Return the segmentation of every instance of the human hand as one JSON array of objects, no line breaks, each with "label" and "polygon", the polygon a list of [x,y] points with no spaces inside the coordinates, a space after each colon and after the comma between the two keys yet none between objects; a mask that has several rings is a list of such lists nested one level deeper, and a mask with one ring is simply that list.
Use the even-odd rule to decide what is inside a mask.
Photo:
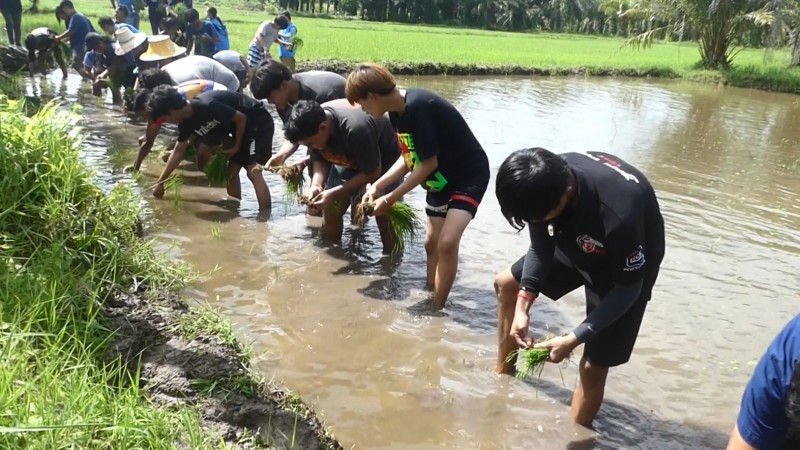
[{"label": "human hand", "polygon": [[311,206],[327,209],[332,206],[335,201],[340,197],[339,190],[335,189],[327,189],[323,190],[314,197],[311,198]]},{"label": "human hand", "polygon": [[285,164],[285,161],[287,157],[283,154],[279,153],[271,157],[267,162],[265,166],[268,167],[275,167],[280,166]]},{"label": "human hand", "polygon": [[533,340],[528,335],[528,330],[530,319],[529,314],[527,311],[520,309],[516,309],[509,334],[521,348],[528,348],[533,344]]},{"label": "human hand", "polygon": [[362,203],[366,204],[370,204],[374,202],[375,200],[375,196],[377,195],[377,191],[374,186],[374,185],[370,183],[371,184],[367,184],[365,193],[362,197]]},{"label": "human hand", "polygon": [[155,188],[153,194],[154,197],[159,199],[163,198],[165,191],[164,185],[163,183],[159,183]]},{"label": "human hand", "polygon": [[534,345],[534,348],[545,349],[549,349],[549,362],[558,363],[562,361],[571,354],[571,353],[580,343],[574,333],[571,333],[565,336],[561,336],[552,338]]},{"label": "human hand", "polygon": [[388,199],[388,194],[381,197],[374,201],[374,206],[373,215],[378,216],[384,215],[388,212],[391,205]]}]

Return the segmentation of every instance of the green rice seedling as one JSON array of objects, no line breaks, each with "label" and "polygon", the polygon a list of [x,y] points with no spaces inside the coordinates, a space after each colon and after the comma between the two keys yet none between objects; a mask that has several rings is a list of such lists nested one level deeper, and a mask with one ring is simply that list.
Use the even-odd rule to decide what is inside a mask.
[{"label": "green rice seedling", "polygon": [[183,184],[183,178],[178,175],[174,175],[167,179],[164,184],[165,190],[174,190],[173,205],[176,209],[180,210],[181,191]]},{"label": "green rice seedling", "polygon": [[218,222],[214,224],[213,224],[211,228],[211,234],[213,238],[217,240],[221,240],[222,238],[222,225]]},{"label": "green rice seedling", "polygon": [[538,380],[541,375],[549,356],[549,349],[543,349],[529,348],[527,349],[519,349],[511,353],[507,358],[507,362],[511,362],[515,360],[520,363],[516,374],[516,378],[522,380],[535,374]]},{"label": "green rice seedling", "polygon": [[[400,253],[405,247],[406,243],[414,240],[417,236],[421,221],[414,210],[407,203],[398,201],[390,207],[386,215],[391,230],[395,238],[395,245],[392,252],[394,254]],[[360,227],[365,226],[368,215],[373,215],[376,203],[372,203],[360,203],[356,209],[353,221],[354,224]]]},{"label": "green rice seedling", "polygon": [[286,183],[286,199],[297,199],[302,191],[305,181],[303,173],[303,169],[295,165],[289,166],[272,167],[268,169],[270,172],[275,173],[282,177]]},{"label": "green rice seedling", "polygon": [[228,176],[228,159],[223,153],[217,153],[213,158],[204,171],[209,182],[213,184],[218,184],[227,182]]}]

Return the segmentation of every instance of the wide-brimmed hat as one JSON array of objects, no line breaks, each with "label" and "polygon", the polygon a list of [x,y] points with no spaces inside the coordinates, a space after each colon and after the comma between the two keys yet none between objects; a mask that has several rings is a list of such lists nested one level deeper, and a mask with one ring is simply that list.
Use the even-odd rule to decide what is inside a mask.
[{"label": "wide-brimmed hat", "polygon": [[155,35],[147,37],[149,45],[148,50],[139,57],[141,61],[149,62],[158,61],[178,56],[184,54],[187,48],[176,45],[167,35]]},{"label": "wide-brimmed hat", "polygon": [[141,44],[147,40],[147,35],[143,32],[133,33],[129,27],[123,27],[115,31],[115,37],[116,41],[115,50],[116,55],[122,56],[130,52],[141,45]]}]

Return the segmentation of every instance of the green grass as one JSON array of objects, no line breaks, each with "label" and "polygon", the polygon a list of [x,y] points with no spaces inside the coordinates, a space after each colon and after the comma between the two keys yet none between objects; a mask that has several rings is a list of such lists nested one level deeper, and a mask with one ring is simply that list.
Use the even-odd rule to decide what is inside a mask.
[{"label": "green grass", "polygon": [[0,311],[0,353],[3,369],[0,373],[0,449],[99,448],[130,448],[171,449],[181,443],[191,448],[217,448],[202,436],[196,411],[182,407],[165,410],[156,409],[143,397],[137,373],[130,373],[123,361],[105,361],[104,356],[113,334],[100,313],[100,306],[114,289],[130,286],[135,278],[155,289],[168,289],[183,285],[187,276],[186,268],[154,253],[149,243],[136,237],[136,223],[140,210],[138,197],[125,185],[117,185],[109,196],[92,183],[92,174],[79,162],[77,138],[81,133],[77,116],[50,104],[28,119],[20,103],[0,101],[0,139],[4,147],[0,155],[0,186],[5,194],[0,199]]},{"label": "green grass", "polygon": [[237,339],[230,323],[221,317],[217,311],[208,305],[197,308],[182,316],[178,320],[174,331],[179,335],[189,340],[193,340],[202,335],[209,336],[215,336],[219,338],[221,343],[234,350],[241,358],[246,365],[251,361],[253,352],[252,346],[243,344]]},{"label": "green grass", "polygon": [[[785,50],[744,49],[734,60],[734,69],[722,72],[713,72],[714,76],[695,68],[700,56],[694,42],[658,42],[650,49],[636,50],[623,46],[624,39],[606,37],[548,33],[514,33],[461,28],[308,17],[295,17],[304,46],[297,53],[297,61],[338,60],[349,62],[375,61],[414,64],[432,63],[470,68],[481,67],[512,66],[541,69],[551,73],[569,73],[579,68],[590,74],[613,73],[685,77],[702,81],[721,81],[740,86],[795,92],[800,92],[800,69],[788,69],[789,52]],[[234,6],[229,0],[214,4],[228,27],[232,49],[244,53],[259,23],[274,15]],[[88,15],[93,22],[101,15],[109,13],[109,4],[102,0],[81,1],[79,10]],[[51,13],[36,16],[26,15],[23,19],[23,28],[27,30],[37,26],[56,26]],[[198,3],[194,6],[202,13],[210,3]],[[149,30],[149,24],[144,16],[140,25],[143,30]],[[48,0],[41,6],[52,10],[55,2]],[[273,54],[277,57],[277,46],[273,46]]]}]

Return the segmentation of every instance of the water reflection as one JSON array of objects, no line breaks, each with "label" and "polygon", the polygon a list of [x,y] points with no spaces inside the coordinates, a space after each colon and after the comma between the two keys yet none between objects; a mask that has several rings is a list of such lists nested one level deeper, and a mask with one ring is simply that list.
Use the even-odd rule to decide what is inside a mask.
[{"label": "water reflection", "polygon": [[[322,410],[345,447],[392,449],[426,448],[722,448],[738,408],[739,397],[756,359],[787,319],[797,313],[795,268],[800,262],[800,207],[795,194],[800,186],[795,148],[800,136],[800,107],[794,96],[687,83],[553,78],[478,78],[426,77],[401,79],[402,84],[437,90],[458,106],[487,150],[493,170],[513,149],[541,145],[557,152],[595,150],[613,152],[641,168],[656,186],[668,227],[668,253],[631,363],[611,372],[606,401],[598,419],[599,436],[570,426],[567,405],[576,376],[575,368],[547,367],[538,386],[493,376],[496,316],[492,282],[494,273],[510,265],[527,248],[527,237],[512,230],[501,217],[493,192],[488,192],[477,217],[463,237],[459,274],[450,304],[441,316],[419,313],[428,293],[423,290],[425,259],[420,242],[410,247],[401,259],[381,258],[378,235],[372,223],[364,230],[346,230],[341,247],[317,245],[317,225],[304,217],[302,208],[284,201],[281,180],[267,176],[275,203],[271,219],[258,222],[255,196],[245,188],[241,204],[224,204],[224,187],[207,187],[201,178],[185,184],[179,210],[168,200],[151,203],[162,226],[161,241],[178,245],[177,255],[190,261],[204,276],[191,295],[218,304],[260,351],[259,370],[285,381]],[[100,169],[103,184],[127,181],[127,175],[113,173],[107,163],[111,147],[134,147],[142,126],[128,123],[105,100],[87,97],[70,78],[66,83],[37,81],[31,87],[83,103],[92,122],[85,158]],[[533,310],[534,335],[568,330],[582,318],[583,296],[575,292],[557,303],[538,301]],[[423,195],[415,190],[406,200],[422,212]],[[221,239],[212,239],[210,227],[221,226]],[[149,167],[143,185],[148,185],[156,171]]]}]

